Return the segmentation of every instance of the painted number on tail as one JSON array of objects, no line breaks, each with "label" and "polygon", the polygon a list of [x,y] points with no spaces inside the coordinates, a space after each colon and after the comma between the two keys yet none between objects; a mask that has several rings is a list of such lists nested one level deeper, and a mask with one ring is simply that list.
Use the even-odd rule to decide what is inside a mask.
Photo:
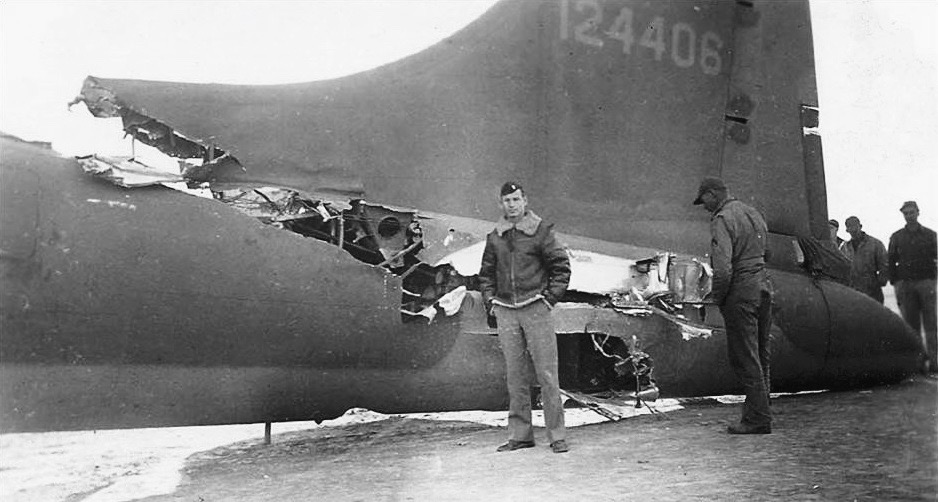
[{"label": "painted number on tail", "polygon": [[663,16],[654,16],[649,19],[637,19],[633,9],[627,6],[621,8],[613,19],[604,19],[604,10],[600,0],[563,0],[561,8],[560,37],[564,40],[572,39],[577,42],[592,47],[602,48],[608,43],[620,43],[623,54],[633,56],[646,54],[658,61],[669,60],[679,68],[693,68],[696,64],[705,75],[716,75],[720,73],[723,63],[721,53],[724,44],[719,35],[712,31],[705,31],[699,35],[691,24],[684,22],[669,23]]}]

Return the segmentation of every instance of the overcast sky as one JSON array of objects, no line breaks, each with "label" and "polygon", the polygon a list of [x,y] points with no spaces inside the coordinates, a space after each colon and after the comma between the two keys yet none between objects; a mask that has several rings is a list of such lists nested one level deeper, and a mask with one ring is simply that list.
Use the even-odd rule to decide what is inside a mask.
[{"label": "overcast sky", "polygon": [[[28,139],[52,141],[56,149],[71,154],[89,153],[85,137],[98,127],[81,105],[68,114],[65,104],[77,94],[86,75],[157,80],[261,84],[311,81],[358,72],[412,54],[455,32],[486,10],[494,1],[449,0],[445,1],[194,2],[190,1],[68,2],[3,0],[0,4],[0,130]],[[898,210],[903,200],[916,199],[922,211],[922,223],[938,228],[938,203],[934,202],[938,180],[938,3],[930,0],[814,0],[812,6],[824,154],[831,216],[843,221],[848,215],[859,215],[866,231],[884,241],[904,223]],[[113,131],[99,132],[113,139]]]}]

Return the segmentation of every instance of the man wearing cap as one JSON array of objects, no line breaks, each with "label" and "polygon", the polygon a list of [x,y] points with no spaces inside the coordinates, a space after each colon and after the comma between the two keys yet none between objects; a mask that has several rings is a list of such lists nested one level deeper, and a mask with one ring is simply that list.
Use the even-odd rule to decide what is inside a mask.
[{"label": "man wearing cap", "polygon": [[919,334],[924,327],[927,353],[929,360],[930,372],[938,371],[938,339],[936,339],[936,272],[938,257],[938,246],[936,246],[936,232],[918,223],[919,209],[915,201],[906,201],[900,209],[906,222],[905,227],[893,233],[890,238],[888,250],[889,277],[895,289],[897,302],[904,320]]},{"label": "man wearing cap", "polygon": [[830,237],[836,248],[843,253],[844,251],[844,246],[846,241],[838,236],[837,234],[839,230],[839,222],[835,219],[830,219],[829,222]]},{"label": "man wearing cap", "polygon": [[771,284],[765,265],[767,226],[763,217],[756,209],[730,196],[722,179],[708,177],[701,181],[694,204],[704,206],[711,214],[711,263],[713,270],[711,298],[719,307],[725,323],[729,361],[744,390],[746,397],[740,422],[729,426],[727,431],[732,434],[770,434],[772,419],[768,395],[770,388],[769,331],[771,324]]},{"label": "man wearing cap", "polygon": [[881,303],[885,302],[882,287],[886,285],[888,276],[887,254],[886,249],[882,242],[862,231],[862,224],[856,216],[849,216],[845,222],[847,232],[851,235],[851,239],[844,247],[844,254],[851,261],[850,278],[849,286],[875,299]]},{"label": "man wearing cap", "polygon": [[566,291],[570,276],[570,263],[566,250],[556,239],[552,227],[527,208],[528,202],[521,185],[509,181],[500,189],[500,204],[503,215],[487,238],[478,279],[487,311],[497,319],[498,336],[505,357],[509,398],[508,442],[496,448],[501,452],[533,447],[535,443],[531,418],[531,369],[540,385],[548,440],[554,454],[568,451],[559,382],[557,341],[550,310]]}]

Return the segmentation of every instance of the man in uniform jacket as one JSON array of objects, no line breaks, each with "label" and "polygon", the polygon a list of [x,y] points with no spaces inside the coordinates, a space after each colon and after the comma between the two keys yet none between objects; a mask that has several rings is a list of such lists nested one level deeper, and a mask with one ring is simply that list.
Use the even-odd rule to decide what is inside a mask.
[{"label": "man in uniform jacket", "polygon": [[711,298],[719,307],[725,323],[729,362],[742,386],[746,397],[740,422],[729,426],[727,431],[732,434],[770,434],[772,418],[769,403],[770,379],[770,356],[769,333],[771,322],[771,285],[765,266],[767,226],[763,217],[756,209],[730,196],[722,179],[709,177],[701,182],[694,205],[702,204],[711,214],[711,263],[713,271]]},{"label": "man in uniform jacket", "polygon": [[936,267],[938,248],[936,244],[936,232],[918,223],[919,209],[915,201],[906,201],[900,209],[906,221],[905,227],[895,232],[890,238],[888,251],[889,277],[895,289],[897,302],[904,320],[919,334],[924,327],[926,346],[929,359],[930,372],[938,371],[938,339],[936,339]]},{"label": "man in uniform jacket", "polygon": [[881,303],[885,302],[882,287],[887,284],[888,274],[887,254],[886,249],[882,242],[862,231],[862,224],[856,216],[850,216],[845,222],[846,230],[851,236],[851,240],[844,245],[843,250],[846,257],[851,261],[850,286],[855,289],[875,299]]}]

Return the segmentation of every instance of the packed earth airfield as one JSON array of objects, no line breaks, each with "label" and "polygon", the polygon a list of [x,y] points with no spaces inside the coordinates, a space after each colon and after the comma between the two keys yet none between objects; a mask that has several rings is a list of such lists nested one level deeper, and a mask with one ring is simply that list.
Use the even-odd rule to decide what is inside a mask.
[{"label": "packed earth airfield", "polygon": [[[631,417],[615,423],[585,408],[567,408],[571,428],[571,453],[554,456],[545,445],[511,454],[495,453],[495,446],[504,440],[505,412],[461,412],[389,416],[357,409],[320,426],[310,422],[274,424],[271,445],[264,445],[263,424],[125,430],[11,434],[0,435],[0,498],[6,501],[81,501],[90,502],[205,500],[507,500],[527,499],[574,500],[617,500],[637,498],[666,501],[699,500],[934,500],[938,494],[938,380],[917,376],[899,384],[868,389],[775,396],[776,432],[768,436],[731,437],[725,434],[725,425],[735,419],[740,395],[683,402],[662,399],[654,405],[666,418],[633,409]],[[536,411],[537,439],[543,438],[542,420]]]}]

